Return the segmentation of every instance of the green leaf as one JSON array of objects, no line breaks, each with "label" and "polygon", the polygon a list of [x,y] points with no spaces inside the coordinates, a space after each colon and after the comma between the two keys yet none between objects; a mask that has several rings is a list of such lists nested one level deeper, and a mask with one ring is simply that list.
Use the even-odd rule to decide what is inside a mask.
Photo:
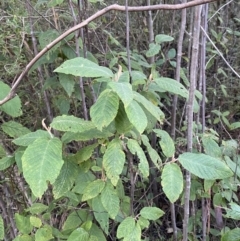
[{"label": "green leaf", "polygon": [[47,131],[39,130],[35,131],[37,132],[32,132],[19,137],[17,139],[13,140],[13,143],[20,146],[27,146],[31,144],[36,140],[40,138],[43,138],[48,139],[50,136],[48,132]]},{"label": "green leaf", "polygon": [[40,214],[47,210],[48,208],[49,207],[41,203],[36,203],[32,204],[32,206],[25,210],[28,211],[32,214]]},{"label": "green leaf", "polygon": [[54,7],[63,3],[64,0],[51,0],[47,3],[47,7],[52,8],[50,7]]},{"label": "green leaf", "polygon": [[46,226],[44,227],[43,227],[37,230],[35,234],[35,241],[46,241],[51,240],[55,237],[52,236],[52,230],[50,226]]},{"label": "green leaf", "polygon": [[105,67],[100,66],[97,64],[87,59],[80,57],[76,57],[78,58],[71,59],[66,61],[56,69],[53,71],[56,72],[67,74],[70,74],[75,76],[88,77],[113,77],[113,74],[111,70]]},{"label": "green leaf", "polygon": [[4,122],[1,126],[3,131],[11,137],[16,138],[26,134],[30,132],[30,130],[19,123],[14,121],[10,121],[8,122]]},{"label": "green leaf", "polygon": [[42,222],[40,218],[33,216],[30,217],[30,222],[33,227],[41,228],[40,227],[42,226]]},{"label": "green leaf", "polygon": [[123,134],[127,133],[128,132],[133,129],[133,125],[130,122],[125,111],[124,107],[122,102],[120,100],[119,104],[119,107],[117,115],[115,119],[115,126],[118,132],[118,133]]},{"label": "green leaf", "polygon": [[159,107],[155,105],[150,101],[140,94],[134,91],[134,99],[145,107],[148,112],[152,115],[160,122],[162,122],[164,118],[164,114],[160,109]]},{"label": "green leaf", "polygon": [[146,53],[147,58],[148,57],[152,57],[158,54],[161,49],[161,46],[159,44],[151,43],[149,45],[149,49]]},{"label": "green leaf", "polygon": [[78,228],[72,232],[68,238],[67,241],[87,241],[89,237],[89,235],[87,231],[86,231],[82,228]]},{"label": "green leaf", "polygon": [[233,229],[227,232],[222,236],[221,241],[240,241],[240,228],[236,228],[234,229]]},{"label": "green leaf", "polygon": [[234,219],[236,220],[240,220],[240,206],[237,204],[232,202],[232,203],[229,204],[231,208],[232,209],[226,209],[227,212],[225,216],[228,218]]},{"label": "green leaf", "polygon": [[126,237],[132,233],[135,228],[135,222],[134,218],[130,217],[125,218],[123,221],[122,221],[118,227],[117,232],[117,238],[120,239]]},{"label": "green leaf", "polygon": [[124,166],[125,160],[125,155],[122,149],[121,141],[118,139],[114,139],[108,144],[107,149],[103,157],[103,166],[106,171],[107,176],[111,181],[114,186],[116,186],[119,178],[119,176],[122,172]]},{"label": "green leaf", "polygon": [[166,92],[169,92],[174,94],[179,95],[185,98],[188,98],[188,92],[186,88],[180,83],[173,79],[164,77],[159,78],[155,79],[154,78],[154,82],[156,82],[158,86]]},{"label": "green leaf", "polygon": [[240,128],[240,122],[235,122],[230,125],[231,130],[233,130],[239,128]]},{"label": "green leaf", "polygon": [[149,175],[149,165],[144,152],[136,140],[130,139],[128,139],[127,145],[130,151],[134,156],[136,153],[140,160],[139,167],[140,172],[142,173],[143,177],[147,178]]},{"label": "green leaf", "polygon": [[162,163],[160,156],[159,156],[157,151],[154,149],[152,147],[149,142],[149,140],[147,136],[145,135],[141,135],[141,138],[143,143],[147,148],[148,155],[149,155],[152,161],[157,168],[160,168],[160,164]]},{"label": "green leaf", "polygon": [[105,186],[105,182],[103,180],[99,179],[96,180],[88,184],[84,190],[83,197],[82,196],[82,201],[85,201],[93,198],[99,195],[102,191]]},{"label": "green leaf", "polygon": [[77,152],[75,156],[74,157],[74,158],[78,164],[79,164],[89,159],[92,155],[95,149],[98,145],[98,143],[94,143],[96,144],[91,145],[81,148],[81,150]]},{"label": "green leaf", "polygon": [[[109,215],[105,208],[104,207],[101,201],[101,199],[99,195],[92,200],[92,205],[93,213],[95,218],[99,224],[102,230],[108,235],[109,231]],[[111,205],[107,207],[111,207]]]},{"label": "green leaf", "polygon": [[143,229],[148,228],[150,223],[149,222],[148,220],[140,216],[138,219],[137,223],[140,225],[141,229]]},{"label": "green leaf", "polygon": [[[10,100],[6,103],[1,106],[0,105],[0,110],[13,117],[18,117],[22,115],[22,111],[21,109],[22,107],[20,98],[17,96],[14,97],[14,98]],[[10,87],[6,84],[1,81],[0,82],[0,100],[4,99],[9,93],[10,91]]]},{"label": "green leaf", "polygon": [[101,194],[101,201],[103,205],[103,206],[108,213],[111,218],[114,219],[117,215],[119,211],[120,207],[120,201],[116,191],[112,185],[112,184],[108,182],[103,190]]},{"label": "green leaf", "polygon": [[63,88],[67,93],[69,97],[71,96],[74,90],[75,83],[74,78],[72,75],[60,74],[59,75],[59,79],[60,83]]},{"label": "green leaf", "polygon": [[[54,40],[60,35],[58,31],[54,29],[50,29],[52,30],[47,30],[43,32],[40,33],[38,37],[40,45],[42,49],[45,47]],[[60,42],[56,44],[53,48],[49,49],[50,52],[53,52],[60,47],[61,43]],[[49,58],[48,54],[47,57]]]},{"label": "green leaf", "polygon": [[53,184],[53,194],[55,199],[57,199],[61,197],[71,189],[75,181],[78,174],[78,166],[74,163],[69,161],[65,161],[62,167],[59,175],[56,180]]},{"label": "green leaf", "polygon": [[3,240],[5,235],[4,230],[4,224],[2,216],[0,214],[0,240]]},{"label": "green leaf", "polygon": [[175,163],[169,163],[164,166],[161,177],[162,181],[161,183],[163,188],[163,190],[166,195],[172,204],[173,203],[179,198],[179,197],[183,190],[183,176],[181,170],[177,164]]},{"label": "green leaf", "polygon": [[15,213],[15,219],[16,225],[18,229],[18,231],[22,233],[23,234],[29,234],[32,230],[33,227],[30,222],[30,216],[26,217],[17,213]]},{"label": "green leaf", "polygon": [[106,89],[106,90],[102,92],[97,101],[91,108],[90,111],[90,115],[95,126],[101,131],[104,126],[108,126],[114,119],[116,116],[118,111],[119,101],[118,96],[112,91],[108,89]]},{"label": "green leaf", "polygon": [[5,157],[1,159],[0,160],[0,171],[2,171],[6,169],[12,165],[15,161],[14,157]]},{"label": "green leaf", "polygon": [[226,164],[221,161],[217,159],[204,154],[192,153],[183,153],[178,158],[183,167],[195,175],[201,178],[206,179],[223,179],[228,177],[233,176],[233,173]]},{"label": "green leaf", "polygon": [[169,42],[174,40],[174,38],[168,35],[163,34],[159,34],[155,36],[155,42],[159,44],[163,43],[164,42]]},{"label": "green leaf", "polygon": [[53,119],[52,123],[49,125],[53,128],[60,131],[69,131],[75,133],[79,133],[90,130],[95,128],[94,124],[92,122],[83,120],[74,116],[61,115],[63,116],[59,116]]},{"label": "green leaf", "polygon": [[155,129],[153,130],[159,138],[161,138],[161,140],[159,142],[160,145],[165,156],[168,157],[172,157],[175,153],[175,148],[174,143],[172,139],[168,133],[166,131],[158,129]]},{"label": "green leaf", "polygon": [[58,138],[53,138],[49,140],[43,139],[38,139],[28,146],[23,156],[22,155],[22,160],[23,174],[33,193],[37,197],[41,197],[48,187],[47,182],[48,180],[52,184],[56,179],[60,172],[61,168],[63,164],[62,155],[62,144]]},{"label": "green leaf", "polygon": [[106,241],[105,235],[103,233],[101,229],[94,223],[92,223],[92,227],[90,231],[91,235],[93,235],[98,238],[98,241]]},{"label": "green leaf", "polygon": [[202,141],[205,153],[210,156],[218,158],[221,158],[222,157],[222,153],[220,148],[216,142],[209,136],[203,136]]},{"label": "green leaf", "polygon": [[164,214],[164,212],[160,209],[156,207],[145,207],[141,209],[140,213],[143,218],[150,220],[156,220],[163,216]]},{"label": "green leaf", "polygon": [[133,95],[132,86],[128,83],[121,82],[123,83],[117,82],[109,82],[108,84],[112,89],[115,93],[116,92],[119,97],[122,101],[125,107],[126,107],[130,104],[133,99]]},{"label": "green leaf", "polygon": [[142,133],[145,129],[147,126],[147,118],[143,110],[138,103],[134,100],[125,108],[125,110],[127,115],[129,119],[129,120],[140,133]]}]

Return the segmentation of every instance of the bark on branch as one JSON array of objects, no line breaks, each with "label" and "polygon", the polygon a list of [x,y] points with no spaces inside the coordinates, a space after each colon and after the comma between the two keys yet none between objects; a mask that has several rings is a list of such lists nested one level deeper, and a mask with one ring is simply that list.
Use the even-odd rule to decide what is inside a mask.
[{"label": "bark on branch", "polygon": [[[0,101],[0,106],[2,105],[14,97],[15,97],[15,92],[18,86],[23,78],[37,61],[38,60],[53,47],[62,40],[70,34],[77,30],[78,30],[87,25],[94,20],[98,18],[108,12],[113,10],[118,11],[126,11],[126,6],[121,6],[117,4],[113,4],[99,11],[79,24],[71,28],[65,32],[49,44],[32,59],[25,68],[19,76],[13,85],[9,93],[4,99]],[[212,2],[216,1],[220,1],[218,0],[193,0],[193,1],[185,3],[179,4],[162,4],[147,6],[136,6],[132,7],[128,6],[128,12],[137,12],[155,10],[180,10],[185,8],[189,8],[195,6]]]}]

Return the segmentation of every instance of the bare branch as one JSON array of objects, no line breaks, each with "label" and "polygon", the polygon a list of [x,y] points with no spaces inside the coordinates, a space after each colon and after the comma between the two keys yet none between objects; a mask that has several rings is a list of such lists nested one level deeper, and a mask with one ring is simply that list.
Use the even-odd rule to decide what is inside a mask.
[{"label": "bare branch", "polygon": [[[118,11],[126,11],[126,6],[121,6],[117,4],[113,4],[99,11],[81,23],[71,28],[57,38],[49,44],[32,59],[19,76],[16,81],[13,85],[11,89],[9,94],[2,100],[0,102],[0,106],[2,105],[11,99],[15,96],[15,92],[22,79],[36,62],[46,53],[53,47],[62,40],[69,35],[75,31],[78,30],[87,25],[94,20],[107,13],[108,12],[113,10]],[[162,4],[147,6],[140,6],[128,7],[128,11],[131,12],[137,12],[155,10],[180,10],[186,8],[188,8],[199,5],[216,1],[220,1],[218,0],[193,0],[193,1],[185,3],[179,4]]]}]

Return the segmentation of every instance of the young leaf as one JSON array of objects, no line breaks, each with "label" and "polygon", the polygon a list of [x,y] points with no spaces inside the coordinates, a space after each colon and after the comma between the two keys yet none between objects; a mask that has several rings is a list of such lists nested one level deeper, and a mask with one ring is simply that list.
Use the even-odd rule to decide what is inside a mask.
[{"label": "young leaf", "polygon": [[69,131],[75,133],[79,133],[87,131],[95,128],[94,124],[92,122],[81,119],[74,116],[61,115],[63,116],[59,116],[53,119],[52,123],[49,125],[53,128],[60,131]]},{"label": "young leaf", "polygon": [[119,101],[118,97],[112,90],[106,89],[106,90],[102,92],[97,101],[91,108],[90,111],[90,115],[95,126],[101,131],[104,126],[107,126],[113,121],[117,114],[119,105]]},{"label": "young leaf", "polygon": [[36,139],[43,138],[48,139],[50,136],[48,132],[47,131],[39,130],[35,131],[37,132],[31,132],[22,136],[18,137],[17,139],[13,140],[13,143],[20,146],[27,146],[33,143]]},{"label": "young leaf", "polygon": [[120,201],[116,191],[112,185],[112,184],[108,182],[103,190],[101,194],[101,201],[103,205],[103,206],[108,213],[111,218],[114,219],[117,215],[119,211],[120,206]]},{"label": "young leaf", "polygon": [[195,175],[201,178],[206,179],[212,179],[210,180],[217,179],[223,179],[229,177],[233,175],[233,173],[225,163],[217,159],[204,154],[192,153],[186,153],[188,152],[181,154],[178,158],[183,167]]},{"label": "young leaf", "polygon": [[154,78],[154,82],[156,82],[158,86],[167,92],[169,92],[174,94],[179,95],[185,98],[188,98],[188,92],[186,88],[180,83],[173,79],[164,77],[159,78],[155,79]]},{"label": "young leaf", "polygon": [[64,62],[64,63],[54,70],[54,72],[57,72],[66,74],[70,74],[75,76],[88,77],[111,77],[114,75],[113,74],[111,70],[105,67],[100,66],[97,64],[87,59],[80,57],[76,57],[78,58],[71,59]]},{"label": "young leaf", "polygon": [[65,161],[62,167],[59,175],[56,180],[53,184],[53,190],[54,198],[57,199],[61,197],[71,189],[77,176],[78,172],[78,166],[74,163],[69,161]]},{"label": "young leaf", "polygon": [[42,226],[42,222],[40,218],[33,216],[30,217],[30,222],[33,227],[41,228],[40,227]]},{"label": "young leaf", "polygon": [[175,163],[169,163],[164,166],[161,177],[162,181],[161,183],[163,188],[163,190],[166,195],[172,204],[173,203],[179,198],[179,197],[183,190],[183,176],[181,170],[177,164]]},{"label": "young leaf", "polygon": [[[7,102],[1,106],[0,105],[0,110],[13,117],[18,117],[22,115],[22,112],[21,107],[22,109],[21,101],[19,97],[20,96],[15,96],[15,97]],[[9,93],[10,91],[10,87],[6,84],[1,81],[0,82],[0,98],[1,100],[5,98]]]},{"label": "young leaf", "polygon": [[138,103],[134,100],[125,108],[125,110],[127,115],[129,119],[129,120],[140,133],[142,133],[145,129],[147,126],[147,118],[144,112]]},{"label": "young leaf", "polygon": [[132,86],[128,83],[121,82],[123,83],[117,82],[109,82],[108,84],[112,89],[115,93],[116,92],[119,97],[122,101],[125,107],[127,107],[133,99],[133,95]]},{"label": "young leaf", "polygon": [[159,138],[161,138],[159,142],[160,145],[165,156],[167,157],[171,157],[173,156],[175,152],[175,148],[174,143],[172,139],[168,133],[166,131],[158,129],[155,129],[153,130]]},{"label": "young leaf", "polygon": [[119,178],[119,176],[122,172],[124,166],[125,160],[125,155],[123,151],[122,150],[121,141],[118,139],[114,139],[108,144],[107,149],[103,157],[103,166],[106,171],[107,176],[111,181],[114,186],[116,186]]},{"label": "young leaf", "polygon": [[[92,201],[92,207],[94,216],[97,221],[104,232],[108,235],[109,227],[109,215],[105,208],[103,207],[100,196],[96,196]],[[111,207],[112,203],[111,205],[107,208]]]},{"label": "young leaf", "polygon": [[62,155],[62,144],[59,139],[53,138],[49,140],[43,139],[39,139],[35,141],[30,145],[27,148],[23,156],[22,155],[22,160],[23,174],[33,193],[37,197],[41,197],[47,188],[47,181],[51,181],[49,182],[53,184],[59,174],[63,164]]},{"label": "young leaf", "polygon": [[160,209],[156,207],[145,207],[141,209],[140,213],[143,218],[150,220],[156,220],[160,218],[160,217],[164,215],[164,212]]},{"label": "young leaf", "polygon": [[94,151],[94,150],[98,145],[98,143],[95,143],[95,144],[84,147],[74,155],[74,161],[75,159],[78,164],[83,162],[89,159],[92,155]]},{"label": "young leaf", "polygon": [[145,97],[138,93],[134,91],[134,99],[145,107],[148,112],[150,112],[150,114],[154,116],[159,122],[162,122],[164,118],[164,114],[160,109],[160,108],[156,106],[150,101],[145,98]]},{"label": "young leaf", "polygon": [[30,222],[30,218],[29,216],[27,217],[24,216],[19,214],[20,213],[15,213],[15,219],[16,225],[18,229],[18,231],[24,234],[28,234],[32,231],[33,227]]},{"label": "young leaf", "polygon": [[117,232],[117,238],[119,239],[129,236],[127,235],[131,235],[135,228],[135,222],[134,218],[130,217],[128,217],[126,218],[122,221],[118,227]]},{"label": "young leaf", "polygon": [[139,170],[140,170],[143,176],[143,177],[147,178],[149,175],[149,165],[143,150],[142,149],[139,145],[137,141],[132,139],[128,139],[127,145],[130,151],[134,156],[136,153],[140,160],[139,166]]},{"label": "young leaf", "polygon": [[2,130],[11,137],[15,138],[19,137],[28,133],[30,133],[30,130],[22,125],[22,124],[19,123],[14,121],[10,121],[8,122],[4,122],[1,126]]},{"label": "young leaf", "polygon": [[99,179],[96,180],[88,184],[86,188],[84,189],[83,198],[82,196],[82,201],[85,201],[93,198],[99,195],[102,191],[105,186],[105,182],[103,180]]}]

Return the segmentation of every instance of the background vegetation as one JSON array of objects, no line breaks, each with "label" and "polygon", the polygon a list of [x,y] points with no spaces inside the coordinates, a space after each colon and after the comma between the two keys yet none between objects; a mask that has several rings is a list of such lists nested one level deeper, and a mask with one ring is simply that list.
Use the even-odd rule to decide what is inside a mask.
[{"label": "background vegetation", "polygon": [[[180,10],[173,6],[163,10],[161,4],[177,4],[175,0],[163,1],[118,1],[125,11],[107,11],[67,36],[50,49],[46,46],[68,30],[115,2],[92,0],[49,0],[27,1],[1,0],[0,5],[0,67],[1,71],[0,88],[0,194],[0,240],[70,240],[96,241],[113,240],[218,240],[227,241],[240,240],[239,222],[240,218],[239,193],[239,119],[240,113],[239,96],[239,70],[240,6],[239,1],[217,1]],[[161,5],[150,11],[132,11],[131,7],[150,6],[155,4]],[[32,66],[31,61],[45,47],[45,53]],[[9,93],[13,94],[8,101],[2,101]],[[183,6],[188,1],[182,0]]]}]

